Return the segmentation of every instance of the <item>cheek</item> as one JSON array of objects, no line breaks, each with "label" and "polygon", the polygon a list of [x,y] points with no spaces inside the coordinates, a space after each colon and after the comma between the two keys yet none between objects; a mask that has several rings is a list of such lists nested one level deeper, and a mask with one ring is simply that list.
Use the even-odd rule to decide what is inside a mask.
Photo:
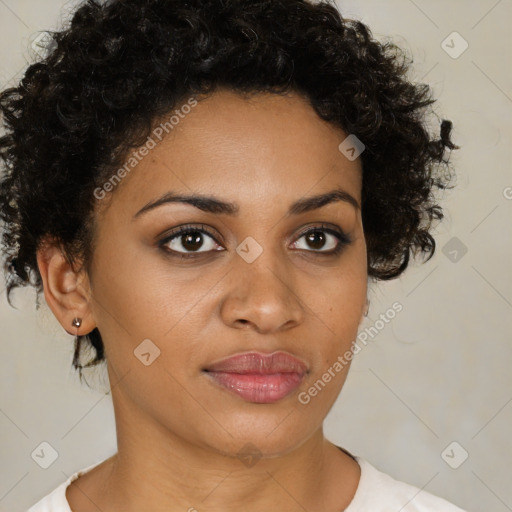
[{"label": "cheek", "polygon": [[342,269],[335,275],[319,284],[314,295],[311,316],[316,333],[311,335],[313,350],[309,349],[309,359],[312,363],[311,372],[297,397],[298,409],[305,422],[308,418],[324,418],[336,400],[345,381],[353,358],[352,345],[356,339],[366,300],[367,286],[366,264],[355,264],[346,271]]},{"label": "cheek", "polygon": [[156,280],[150,263],[114,234],[110,237],[104,236],[96,249],[93,276],[93,295],[94,315],[107,351],[113,361],[122,356],[133,355],[133,350],[146,338],[153,339],[163,330],[166,319],[161,313],[161,309],[165,303],[159,294],[161,285]]},{"label": "cheek", "polygon": [[367,290],[367,280],[365,274],[355,275],[350,272],[342,276],[336,284],[331,285],[330,289],[325,290],[326,299],[326,309],[328,312],[328,317],[329,325],[332,325],[335,333],[343,334],[343,338],[346,340],[347,335],[356,335],[366,302]]},{"label": "cheek", "polygon": [[[187,368],[179,361],[185,361],[198,347],[194,347],[195,333],[208,316],[204,313],[205,304],[210,303],[204,298],[215,284],[214,275],[200,271],[183,271],[177,267],[167,264],[164,258],[149,257],[146,251],[137,251],[132,247],[122,251],[122,241],[116,241],[112,238],[104,243],[101,248],[97,250],[94,277],[94,315],[103,339],[107,355],[115,366],[128,368],[139,363],[134,356],[134,352],[144,340],[150,339],[161,353],[160,362],[172,361],[177,368]],[[114,246],[118,257],[114,258]]]},{"label": "cheek", "polygon": [[160,271],[166,266],[156,265],[140,255],[124,253],[117,261],[107,257],[111,249],[107,245],[101,255],[98,250],[97,269],[94,290],[95,317],[104,342],[106,356],[113,373],[112,382],[122,382],[117,390],[117,395],[128,396],[138,404],[138,408],[153,416],[159,416],[162,421],[168,421],[165,411],[173,411],[177,415],[187,413],[187,408],[193,405],[187,400],[180,383],[185,381],[185,375],[193,349],[188,342],[193,332],[194,321],[189,318],[194,311],[193,305],[199,293],[185,293],[189,288],[188,284],[173,279],[173,274]]},{"label": "cheek", "polygon": [[355,339],[366,302],[367,294],[367,280],[366,255],[365,251],[359,250],[351,253],[336,272],[331,273],[311,290],[315,290],[314,309],[330,329],[333,336],[335,336],[339,343],[345,344]]}]

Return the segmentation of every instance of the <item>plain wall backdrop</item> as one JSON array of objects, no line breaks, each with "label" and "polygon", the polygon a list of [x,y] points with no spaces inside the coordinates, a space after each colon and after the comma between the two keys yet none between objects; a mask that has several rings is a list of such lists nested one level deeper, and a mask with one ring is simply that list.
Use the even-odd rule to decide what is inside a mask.
[{"label": "plain wall backdrop", "polygon": [[[468,511],[512,512],[512,444],[510,438],[512,419],[512,256],[512,175],[511,171],[512,113],[512,75],[510,63],[512,8],[511,0],[363,0],[338,1],[342,14],[367,22],[376,38],[389,38],[412,53],[414,80],[430,83],[438,100],[435,111],[454,122],[454,140],[462,149],[453,152],[451,161],[457,174],[456,188],[442,195],[446,218],[436,229],[437,252],[427,264],[413,263],[400,279],[371,286],[370,311],[360,330],[376,327],[379,332],[356,356],[343,391],[324,424],[327,437],[391,475],[452,501]],[[93,389],[81,384],[71,366],[73,338],[64,332],[41,297],[42,307],[36,312],[34,291],[30,288],[14,291],[15,310],[7,304],[2,280],[0,287],[0,512],[22,512],[74,472],[109,456],[116,451],[114,416],[107,381],[96,377],[101,370],[86,373]],[[41,29],[59,28],[76,2],[15,0],[0,0],[0,88],[19,81],[27,62],[35,60],[31,44]],[[47,470],[40,467],[30,455],[45,441],[57,451],[59,457]],[[398,300],[404,309],[383,326],[379,319]]]}]

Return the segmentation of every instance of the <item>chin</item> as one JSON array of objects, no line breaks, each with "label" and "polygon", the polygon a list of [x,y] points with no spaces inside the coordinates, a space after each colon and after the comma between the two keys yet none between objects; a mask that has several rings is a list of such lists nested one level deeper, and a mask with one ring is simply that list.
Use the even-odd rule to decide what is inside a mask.
[{"label": "chin", "polygon": [[246,414],[243,422],[238,415],[236,424],[220,422],[227,429],[218,437],[211,439],[211,431],[208,439],[203,440],[213,450],[225,456],[239,458],[243,463],[245,459],[269,459],[281,457],[297,449],[318,431],[322,427],[315,423],[306,424],[291,411],[281,410],[279,414],[265,417],[252,415],[249,419]]}]

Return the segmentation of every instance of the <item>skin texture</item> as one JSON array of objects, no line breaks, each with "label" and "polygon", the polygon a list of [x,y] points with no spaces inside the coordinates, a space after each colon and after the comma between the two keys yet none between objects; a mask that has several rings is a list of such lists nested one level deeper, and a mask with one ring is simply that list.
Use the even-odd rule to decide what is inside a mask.
[{"label": "skin texture", "polygon": [[[337,148],[348,134],[320,119],[308,103],[296,93],[283,96],[265,94],[246,98],[229,91],[218,91],[202,101],[115,188],[111,200],[98,203],[96,243],[91,274],[73,272],[57,246],[48,245],[37,252],[47,303],[67,332],[84,334],[98,326],[104,341],[116,420],[118,453],[68,487],[67,497],[73,511],[187,511],[276,510],[341,511],[351,502],[361,474],[357,462],[323,438],[322,423],[345,382],[348,365],[306,405],[299,403],[297,394],[308,389],[352,345],[365,310],[367,286],[366,248],[360,209],[342,200],[299,215],[287,215],[288,207],[297,200],[341,188],[361,203],[361,160],[348,161]],[[296,392],[273,404],[250,403],[214,384],[201,369],[217,360],[250,350],[265,352],[284,351],[304,361],[310,370]],[[187,261],[157,245],[174,227],[185,224],[209,226],[216,239],[203,234],[202,255]],[[182,194],[205,194],[239,205],[239,215],[211,214],[184,203],[169,203],[133,218],[142,207],[169,191]],[[305,229],[324,223],[343,231],[352,239],[337,256],[322,255],[301,236]],[[160,356],[146,367],[133,352],[147,338],[160,349]],[[250,264],[235,251],[246,237],[252,237],[264,251]],[[249,442],[257,448],[261,458],[249,468],[237,454]],[[338,240],[328,233],[323,251],[333,249]],[[70,326],[75,315],[83,319],[80,329]],[[186,252],[177,236],[171,248]]]}]

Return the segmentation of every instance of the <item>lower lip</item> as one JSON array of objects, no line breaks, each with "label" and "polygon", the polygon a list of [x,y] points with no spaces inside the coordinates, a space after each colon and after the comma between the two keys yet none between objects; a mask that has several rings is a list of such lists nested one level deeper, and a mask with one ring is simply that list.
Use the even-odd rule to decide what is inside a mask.
[{"label": "lower lip", "polygon": [[229,391],[239,396],[248,402],[268,404],[273,403],[282,399],[294,391],[300,384],[303,378],[303,374],[295,373],[257,374],[243,374],[220,372],[207,372],[207,374],[217,383]]}]

